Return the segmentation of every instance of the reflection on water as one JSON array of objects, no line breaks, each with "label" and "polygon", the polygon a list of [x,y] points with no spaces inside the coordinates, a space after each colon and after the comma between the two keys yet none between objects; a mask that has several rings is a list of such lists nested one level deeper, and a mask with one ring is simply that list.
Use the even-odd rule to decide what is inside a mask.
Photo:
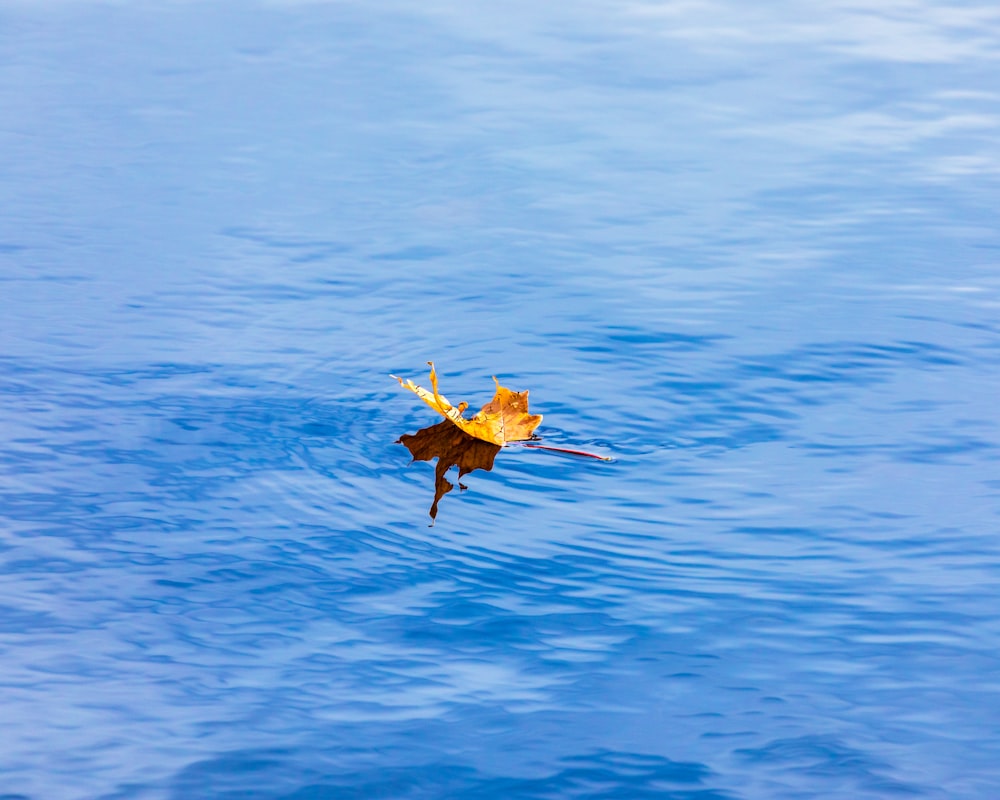
[{"label": "reflection on water", "polygon": [[437,457],[434,476],[434,496],[430,511],[432,522],[437,518],[439,500],[454,488],[452,483],[446,478],[446,474],[454,465],[459,467],[459,484],[461,490],[468,488],[460,482],[463,476],[477,469],[492,470],[494,459],[502,447],[468,435],[447,419],[425,428],[414,434],[405,434],[396,441],[406,447],[415,461],[431,461]]}]

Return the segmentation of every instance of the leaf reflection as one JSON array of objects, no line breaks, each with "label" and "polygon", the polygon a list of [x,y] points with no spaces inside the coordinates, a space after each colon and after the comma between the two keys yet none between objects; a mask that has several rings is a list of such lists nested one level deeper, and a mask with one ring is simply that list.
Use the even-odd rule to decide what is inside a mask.
[{"label": "leaf reflection", "polygon": [[[501,447],[468,435],[449,421],[445,420],[434,425],[424,428],[413,434],[405,434],[396,440],[409,450],[414,461],[430,461],[437,458],[435,469],[435,494],[429,513],[433,523],[436,518],[440,499],[455,487],[445,476],[452,466],[459,466],[459,481],[466,474],[478,469],[489,471],[493,468],[494,460]],[[459,482],[460,489],[467,488]]]}]

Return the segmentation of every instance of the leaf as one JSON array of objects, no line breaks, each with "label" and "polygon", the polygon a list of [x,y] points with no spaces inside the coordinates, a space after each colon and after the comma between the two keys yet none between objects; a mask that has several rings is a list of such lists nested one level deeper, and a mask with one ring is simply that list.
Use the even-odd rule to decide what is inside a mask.
[{"label": "leaf", "polygon": [[[463,402],[454,407],[439,391],[436,371],[433,362],[428,362],[430,369],[431,392],[407,380],[393,376],[403,387],[413,392],[446,419],[412,434],[404,434],[397,441],[408,449],[414,461],[437,461],[435,468],[435,495],[429,512],[433,526],[441,498],[455,487],[446,476],[452,466],[459,468],[459,487],[464,490],[461,477],[477,469],[492,470],[497,453],[505,444],[539,439],[533,434],[543,417],[528,413],[528,391],[514,392],[503,386],[494,378],[496,387],[493,399],[471,418],[463,416],[469,404]],[[524,446],[555,452],[604,460],[611,458],[584,451],[531,443]]]},{"label": "leaf", "polygon": [[[470,436],[448,421],[442,421],[418,431],[414,434],[404,434],[397,441],[408,449],[414,461],[430,461],[438,459],[435,469],[435,494],[430,510],[431,523],[436,519],[440,499],[453,489],[453,484],[447,479],[446,474],[452,466],[459,466],[459,481],[464,475],[477,469],[492,470],[495,457],[501,447]],[[459,482],[460,487],[466,488]]]},{"label": "leaf", "polygon": [[462,402],[456,408],[439,392],[436,372],[433,362],[429,361],[432,392],[410,381],[394,376],[401,386],[413,392],[465,433],[479,440],[499,446],[512,442],[524,441],[532,438],[534,430],[542,422],[542,416],[528,414],[528,389],[518,393],[500,385],[494,376],[496,388],[494,398],[471,418],[465,418],[464,413],[469,404]]}]

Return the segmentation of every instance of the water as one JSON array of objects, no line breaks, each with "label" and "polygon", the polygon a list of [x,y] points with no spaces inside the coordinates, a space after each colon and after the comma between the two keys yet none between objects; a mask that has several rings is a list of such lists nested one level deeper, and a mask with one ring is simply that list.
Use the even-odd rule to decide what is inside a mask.
[{"label": "water", "polygon": [[[989,4],[901,0],[879,4],[592,3],[346,3],[5,3],[0,10],[0,430],[0,708],[0,796],[5,799],[662,798],[709,800],[906,797],[990,800],[1000,796],[1000,347],[997,207],[1000,202],[1000,14]],[[507,447],[441,499],[431,528],[434,470],[395,441],[438,420],[388,374],[426,382],[426,360],[437,362],[443,392],[476,408],[492,396],[492,375],[530,395],[546,443],[614,456],[612,463]]]}]

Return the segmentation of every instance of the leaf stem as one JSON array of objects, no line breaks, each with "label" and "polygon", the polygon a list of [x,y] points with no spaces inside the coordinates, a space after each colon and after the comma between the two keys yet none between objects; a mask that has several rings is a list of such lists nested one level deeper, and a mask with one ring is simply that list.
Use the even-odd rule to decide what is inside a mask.
[{"label": "leaf stem", "polygon": [[523,444],[524,447],[562,453],[579,456],[588,457],[604,461],[613,461],[613,457],[603,456],[585,451],[580,450],[534,444]]}]

